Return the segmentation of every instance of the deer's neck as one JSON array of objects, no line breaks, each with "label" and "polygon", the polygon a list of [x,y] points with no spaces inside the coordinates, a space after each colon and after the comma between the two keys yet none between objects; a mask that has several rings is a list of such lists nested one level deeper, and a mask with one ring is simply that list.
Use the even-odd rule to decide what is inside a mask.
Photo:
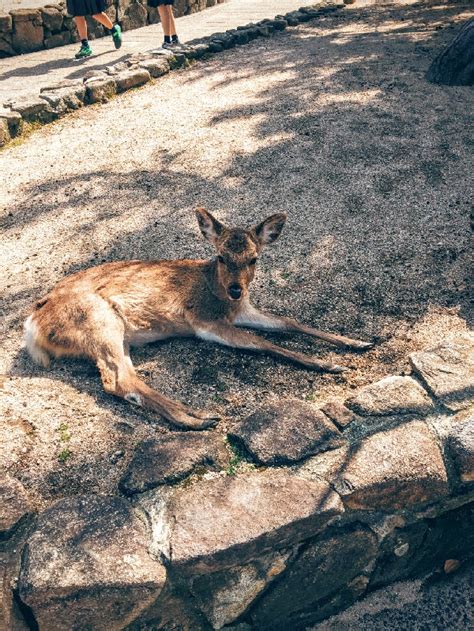
[{"label": "deer's neck", "polygon": [[221,286],[218,281],[217,268],[217,259],[213,258],[207,262],[204,271],[204,277],[207,285],[211,293],[217,298],[222,301],[226,302],[230,302],[227,297],[225,290]]}]

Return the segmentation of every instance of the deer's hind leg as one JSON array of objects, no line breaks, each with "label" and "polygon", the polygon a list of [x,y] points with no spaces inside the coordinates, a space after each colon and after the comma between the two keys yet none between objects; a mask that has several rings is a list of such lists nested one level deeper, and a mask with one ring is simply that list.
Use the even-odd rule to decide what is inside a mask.
[{"label": "deer's hind leg", "polygon": [[188,408],[179,402],[168,398],[154,390],[150,387],[137,376],[128,352],[128,348],[124,344],[123,328],[119,320],[116,327],[108,327],[106,337],[101,337],[93,342],[91,357],[97,364],[105,391],[131,403],[158,413],[171,423],[182,428],[195,429],[204,429],[213,425],[219,419],[218,415]]}]

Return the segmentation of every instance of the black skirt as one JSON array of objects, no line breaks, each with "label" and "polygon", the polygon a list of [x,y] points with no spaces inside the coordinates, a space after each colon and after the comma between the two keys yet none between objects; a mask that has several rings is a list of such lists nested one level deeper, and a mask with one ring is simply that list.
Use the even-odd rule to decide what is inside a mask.
[{"label": "black skirt", "polygon": [[148,6],[156,8],[156,7],[166,5],[172,5],[174,4],[174,0],[147,0],[147,2]]},{"label": "black skirt", "polygon": [[70,15],[75,16],[81,16],[94,15],[102,12],[106,10],[108,5],[106,0],[67,0],[67,10]]}]

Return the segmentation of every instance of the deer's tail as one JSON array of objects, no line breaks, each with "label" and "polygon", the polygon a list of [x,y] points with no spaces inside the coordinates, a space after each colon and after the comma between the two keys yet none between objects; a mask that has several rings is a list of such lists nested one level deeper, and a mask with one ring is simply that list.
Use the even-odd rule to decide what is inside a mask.
[{"label": "deer's tail", "polygon": [[34,318],[34,313],[27,318],[24,324],[24,338],[26,347],[31,358],[38,364],[44,367],[49,367],[50,363],[50,356],[46,349],[41,346],[38,326]]}]

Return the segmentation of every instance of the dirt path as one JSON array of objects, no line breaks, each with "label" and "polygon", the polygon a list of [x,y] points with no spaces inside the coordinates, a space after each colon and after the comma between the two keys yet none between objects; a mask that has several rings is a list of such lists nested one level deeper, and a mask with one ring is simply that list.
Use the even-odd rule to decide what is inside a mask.
[{"label": "dirt path", "polygon": [[[33,53],[0,59],[0,104],[21,97],[36,97],[40,89],[64,80],[81,80],[88,73],[105,69],[110,66],[126,60],[131,54],[144,52],[161,46],[163,32],[160,23],[124,32],[123,45],[119,50],[115,50],[109,36],[92,41],[93,56],[84,60],[78,61],[73,58],[78,48],[77,43],[57,48],[43,50]],[[177,18],[177,30],[183,42],[220,32],[277,15],[298,9],[302,4],[302,0],[226,0],[226,2],[196,13]],[[40,0],[40,4],[44,7],[44,1]]]},{"label": "dirt path", "polygon": [[21,480],[39,504],[76,492],[112,492],[138,439],[168,429],[162,421],[102,394],[95,368],[82,361],[58,362],[49,373],[35,367],[22,350],[21,325],[30,305],[64,275],[90,265],[115,259],[205,256],[211,253],[198,234],[191,210],[202,204],[230,223],[250,224],[275,211],[288,211],[289,221],[283,236],[262,258],[254,288],[255,301],[261,306],[346,335],[377,340],[376,349],[365,355],[346,354],[299,338],[284,338],[281,343],[354,368],[346,376],[320,375],[262,358],[191,341],[172,341],[136,351],[133,356],[143,378],[159,390],[197,406],[218,408],[224,415],[219,432],[274,395],[319,401],[330,396],[344,397],[353,389],[389,373],[405,371],[407,352],[429,346],[468,324],[467,282],[470,197],[472,193],[472,135],[469,130],[472,89],[436,87],[425,82],[424,73],[437,49],[453,37],[455,26],[469,14],[466,2],[427,5],[367,7],[334,15],[218,56],[98,107],[90,107],[38,131],[0,153],[2,237],[1,257],[3,322],[2,371],[9,375],[0,386],[4,466]]}]

